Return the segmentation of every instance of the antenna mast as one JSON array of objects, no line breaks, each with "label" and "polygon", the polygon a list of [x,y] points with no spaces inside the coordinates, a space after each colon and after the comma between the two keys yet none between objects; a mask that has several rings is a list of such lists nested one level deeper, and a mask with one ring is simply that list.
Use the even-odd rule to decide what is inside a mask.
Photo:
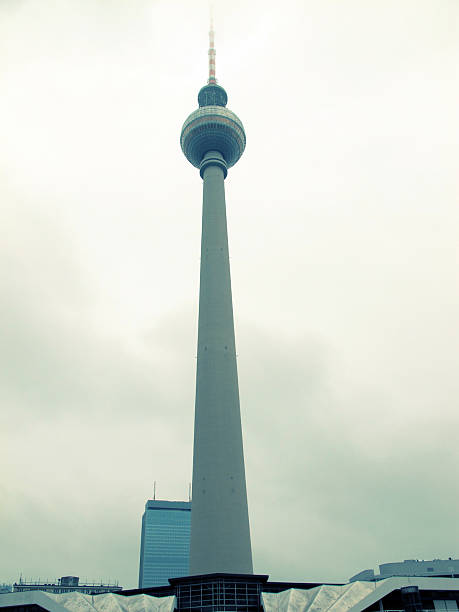
[{"label": "antenna mast", "polygon": [[153,499],[156,500],[156,481],[154,481],[154,492]]},{"label": "antenna mast", "polygon": [[209,49],[208,53],[209,57],[209,73],[208,84],[216,84],[215,58],[216,54],[214,39],[215,34],[214,30],[213,21],[213,8],[211,5],[210,12],[210,20],[209,43]]}]

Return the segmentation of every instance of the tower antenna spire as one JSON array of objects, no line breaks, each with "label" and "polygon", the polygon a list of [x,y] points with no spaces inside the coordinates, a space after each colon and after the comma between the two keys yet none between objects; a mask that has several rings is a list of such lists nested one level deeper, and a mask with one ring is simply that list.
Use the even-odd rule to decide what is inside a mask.
[{"label": "tower antenna spire", "polygon": [[215,59],[216,53],[214,40],[215,36],[213,20],[213,6],[211,3],[210,10],[210,19],[209,42],[209,49],[208,53],[209,59],[209,73],[208,84],[216,84]]}]

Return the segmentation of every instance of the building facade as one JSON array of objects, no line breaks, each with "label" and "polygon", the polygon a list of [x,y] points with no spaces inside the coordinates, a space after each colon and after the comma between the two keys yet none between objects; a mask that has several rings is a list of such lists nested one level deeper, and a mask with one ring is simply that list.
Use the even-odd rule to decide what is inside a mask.
[{"label": "building facade", "polygon": [[143,593],[160,598],[174,596],[176,612],[316,612],[321,611],[346,612],[459,612],[459,579],[455,578],[429,577],[392,577],[376,581],[357,581],[344,584],[304,582],[270,582],[268,575],[254,575],[208,574],[203,576],[192,576],[170,580],[170,586],[154,589],[122,591],[122,595],[129,597]]},{"label": "building facade", "polygon": [[180,501],[148,500],[145,506],[145,511],[142,518],[139,577],[139,588],[160,586],[169,584],[168,579],[188,575],[189,569],[191,502]]},{"label": "building facade", "polygon": [[343,612],[458,612],[459,592],[459,579],[436,577],[393,577],[377,581],[358,581],[344,584],[290,583],[269,582],[267,575],[206,574],[208,575],[171,579],[168,586],[98,595],[93,597],[77,593],[65,594],[42,593],[38,591],[25,593],[11,593],[0,596],[0,612],[80,612],[87,610],[94,612],[140,612],[207,612],[318,612],[322,611]]}]

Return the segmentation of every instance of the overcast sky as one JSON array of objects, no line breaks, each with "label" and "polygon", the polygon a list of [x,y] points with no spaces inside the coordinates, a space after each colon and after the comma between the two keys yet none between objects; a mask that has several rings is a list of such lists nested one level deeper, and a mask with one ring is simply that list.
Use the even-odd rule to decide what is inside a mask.
[{"label": "overcast sky", "polygon": [[[459,149],[459,3],[455,0],[237,0],[215,3],[217,77],[229,94],[229,106],[245,123],[248,149],[225,180],[254,569],[279,580],[343,580],[360,570],[395,560],[459,557],[459,408],[458,171]],[[92,580],[117,580],[125,587],[137,587],[141,516],[156,479],[159,498],[186,500],[191,473],[202,182],[179,148],[182,121],[197,107],[197,92],[207,78],[208,6],[205,0],[0,0],[0,399],[1,405],[0,582],[74,574]]]}]

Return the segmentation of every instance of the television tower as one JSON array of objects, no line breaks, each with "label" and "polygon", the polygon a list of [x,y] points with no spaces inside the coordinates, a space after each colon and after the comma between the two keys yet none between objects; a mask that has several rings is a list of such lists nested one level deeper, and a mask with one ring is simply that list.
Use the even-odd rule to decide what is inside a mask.
[{"label": "television tower", "polygon": [[228,169],[238,161],[244,151],[246,140],[243,124],[234,113],[226,108],[228,94],[217,83],[215,75],[215,55],[213,26],[211,21],[208,82],[198,93],[199,108],[186,119],[181,132],[181,148],[187,159],[199,170],[203,183],[203,202],[198,337],[193,464],[190,560],[190,575],[217,573],[253,573],[238,386],[224,185]]}]

